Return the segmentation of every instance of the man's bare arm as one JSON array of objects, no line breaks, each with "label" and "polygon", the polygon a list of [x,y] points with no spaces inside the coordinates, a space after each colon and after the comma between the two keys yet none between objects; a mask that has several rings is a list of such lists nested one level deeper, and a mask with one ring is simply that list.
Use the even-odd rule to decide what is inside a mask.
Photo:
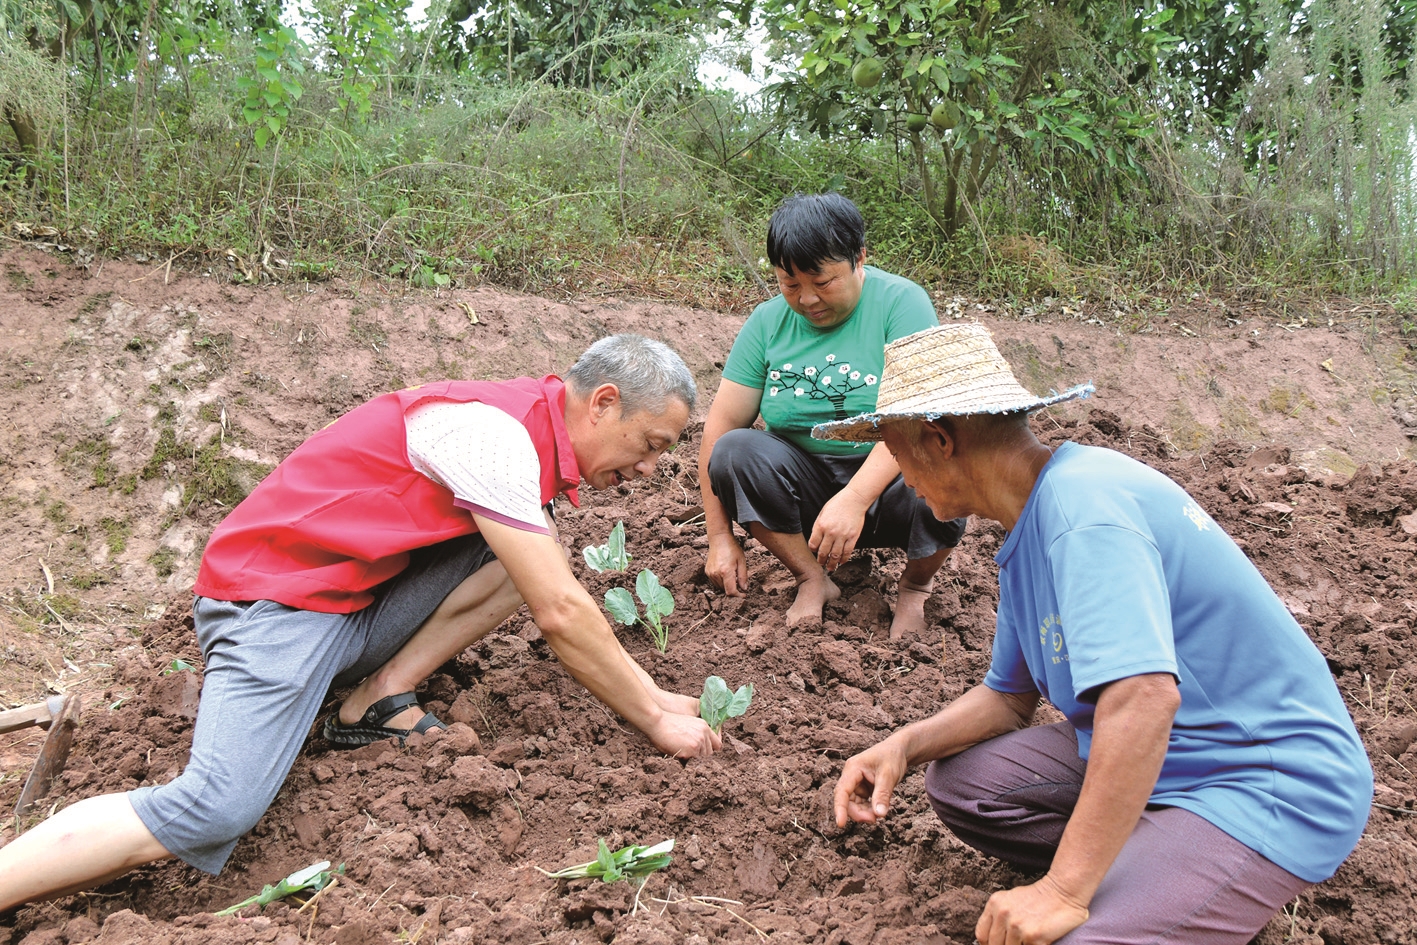
[{"label": "man's bare arm", "polygon": [[710,728],[698,718],[666,711],[643,683],[598,606],[573,575],[562,548],[551,536],[518,529],[474,513],[477,525],[531,611],[534,620],[559,660],[590,692],[650,738],[664,752],[681,757],[710,755],[720,742]]}]

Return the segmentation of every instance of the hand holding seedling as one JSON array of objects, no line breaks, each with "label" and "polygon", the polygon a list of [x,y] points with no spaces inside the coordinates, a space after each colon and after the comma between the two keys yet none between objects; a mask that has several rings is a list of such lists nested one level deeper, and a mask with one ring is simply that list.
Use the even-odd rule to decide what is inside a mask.
[{"label": "hand holding seedling", "polygon": [[1007,942],[1053,943],[1089,919],[1089,909],[1061,890],[1051,876],[1046,875],[1034,884],[1000,891],[991,895],[976,926],[975,938],[982,943]]},{"label": "hand holding seedling", "polygon": [[746,684],[735,691],[730,691],[725,681],[719,676],[709,676],[706,681],[699,703],[699,715],[712,729],[715,733],[721,733],[722,727],[727,719],[742,716],[747,710],[753,697],[753,687],[751,683]]},{"label": "hand holding seedling", "polygon": [[893,737],[887,739],[849,759],[844,766],[834,792],[834,808],[837,825],[844,828],[849,821],[873,824],[884,818],[888,814],[894,788],[904,775],[909,765],[904,747]]}]

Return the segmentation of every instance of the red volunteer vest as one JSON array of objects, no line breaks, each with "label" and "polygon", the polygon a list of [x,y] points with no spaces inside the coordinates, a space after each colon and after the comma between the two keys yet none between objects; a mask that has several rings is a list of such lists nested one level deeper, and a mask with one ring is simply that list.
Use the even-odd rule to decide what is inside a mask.
[{"label": "red volunteer vest", "polygon": [[330,613],[354,613],[374,600],[371,589],[407,568],[409,551],[478,531],[470,512],[455,505],[453,493],[414,469],[407,455],[404,417],[408,410],[427,399],[484,403],[501,409],[526,427],[541,461],[541,504],[564,492],[575,505],[579,472],[564,422],[565,384],[553,375],[539,380],[527,377],[503,382],[445,381],[382,395],[350,411],[304,442],[216,527],[206,547],[193,591],[197,595],[229,601],[271,600],[301,609]]}]

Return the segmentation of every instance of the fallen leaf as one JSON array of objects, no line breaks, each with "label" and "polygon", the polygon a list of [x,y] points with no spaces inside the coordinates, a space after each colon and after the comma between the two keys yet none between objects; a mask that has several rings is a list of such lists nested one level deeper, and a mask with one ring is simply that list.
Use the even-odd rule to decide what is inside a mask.
[{"label": "fallen leaf", "polygon": [[459,306],[463,308],[469,319],[471,324],[475,325],[479,324],[479,320],[472,305],[466,302],[458,302]]},{"label": "fallen leaf", "polygon": [[1332,357],[1321,362],[1321,367],[1329,373],[1332,374],[1336,374],[1332,361]]}]

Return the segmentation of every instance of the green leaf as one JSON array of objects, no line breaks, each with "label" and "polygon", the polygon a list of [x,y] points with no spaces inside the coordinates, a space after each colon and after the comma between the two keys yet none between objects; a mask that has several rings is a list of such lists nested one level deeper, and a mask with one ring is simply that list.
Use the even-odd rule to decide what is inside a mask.
[{"label": "green leaf", "polygon": [[193,665],[181,659],[173,659],[168,666],[163,669],[161,675],[171,675],[180,672],[190,672],[194,671]]},{"label": "green leaf", "polygon": [[674,610],[674,600],[671,592],[662,586],[653,571],[646,569],[639,572],[636,581],[636,594],[645,606],[647,615],[651,619],[671,615]]},{"label": "green leaf", "polygon": [[266,125],[259,125],[255,130],[254,136],[256,144],[258,148],[264,148],[272,135],[269,129]]},{"label": "green leaf", "polygon": [[632,625],[638,621],[638,610],[630,593],[622,588],[614,588],[606,592],[604,599],[606,608],[619,623],[626,625]]},{"label": "green leaf", "polygon": [[632,558],[625,550],[625,531],[623,521],[618,521],[610,533],[606,543],[598,546],[588,546],[582,550],[587,565],[597,572],[625,570]]},{"label": "green leaf", "polygon": [[700,697],[700,717],[716,732],[720,732],[725,721],[729,718],[742,716],[750,706],[754,690],[752,684],[746,684],[732,693],[723,679],[717,676],[711,676],[706,679],[703,692]]},{"label": "green leaf", "polygon": [[600,868],[600,877],[605,884],[615,882],[625,878],[617,865],[616,857],[609,849],[602,837],[598,842],[597,864]]}]

